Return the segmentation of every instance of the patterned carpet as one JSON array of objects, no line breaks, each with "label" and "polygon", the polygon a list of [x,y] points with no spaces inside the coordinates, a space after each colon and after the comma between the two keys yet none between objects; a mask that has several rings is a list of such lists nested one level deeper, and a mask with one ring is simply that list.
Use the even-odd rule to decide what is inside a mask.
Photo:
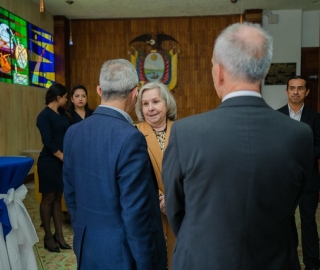
[{"label": "patterned carpet", "polygon": [[[33,182],[26,184],[28,189],[28,193],[24,201],[25,206],[27,209],[32,220],[38,236],[39,242],[35,244],[34,249],[35,254],[37,261],[38,269],[49,270],[57,270],[61,269],[66,270],[76,270],[76,259],[73,250],[63,250],[59,253],[52,253],[43,248],[43,241],[44,231],[40,226],[41,222],[39,212],[39,205],[35,197],[35,193],[34,186]],[[63,216],[64,221],[63,230],[65,239],[68,244],[72,246],[73,234],[70,222],[70,217],[68,213],[64,213]],[[54,228],[52,223],[51,229]]]},{"label": "patterned carpet", "polygon": [[[39,213],[39,205],[35,198],[34,183],[32,182],[25,185],[28,187],[28,193],[24,201],[23,201],[27,209],[35,227],[37,234],[39,238],[39,242],[35,244],[34,249],[38,265],[38,269],[49,270],[57,270],[61,269],[66,270],[72,270],[76,269],[76,259],[73,250],[63,250],[59,253],[52,253],[43,248],[43,230],[40,226],[41,223]],[[64,224],[63,228],[65,239],[68,244],[72,245],[73,233],[70,222],[70,217],[68,213],[64,213]],[[300,220],[299,213],[298,209],[296,215],[296,220],[298,229],[299,239],[300,237]],[[320,233],[320,208],[318,208],[317,213],[317,218],[318,230]],[[300,244],[298,250],[299,257],[301,264],[303,270],[304,268],[302,262],[302,252]]]}]

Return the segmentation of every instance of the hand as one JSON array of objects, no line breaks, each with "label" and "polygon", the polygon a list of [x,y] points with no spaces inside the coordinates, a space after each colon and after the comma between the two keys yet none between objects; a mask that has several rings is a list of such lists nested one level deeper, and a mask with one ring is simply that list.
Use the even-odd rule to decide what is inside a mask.
[{"label": "hand", "polygon": [[163,214],[166,214],[165,207],[165,201],[164,196],[162,193],[160,196],[159,194],[159,199],[160,209]]},{"label": "hand", "polygon": [[59,150],[56,152],[52,154],[59,159],[59,160],[63,162],[63,152],[62,152]]}]

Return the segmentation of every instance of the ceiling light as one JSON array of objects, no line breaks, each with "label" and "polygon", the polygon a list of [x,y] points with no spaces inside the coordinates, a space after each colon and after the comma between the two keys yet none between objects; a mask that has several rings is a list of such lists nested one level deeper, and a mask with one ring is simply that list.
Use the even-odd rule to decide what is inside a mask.
[{"label": "ceiling light", "polygon": [[44,4],[44,0],[40,0],[40,11],[42,14],[45,10]]},{"label": "ceiling light", "polygon": [[75,2],[71,0],[67,0],[66,3],[68,3],[70,6],[70,13],[69,18],[70,16],[69,23],[69,29],[70,33],[69,38],[69,44],[70,46],[73,45],[72,31],[71,24],[71,5]]}]

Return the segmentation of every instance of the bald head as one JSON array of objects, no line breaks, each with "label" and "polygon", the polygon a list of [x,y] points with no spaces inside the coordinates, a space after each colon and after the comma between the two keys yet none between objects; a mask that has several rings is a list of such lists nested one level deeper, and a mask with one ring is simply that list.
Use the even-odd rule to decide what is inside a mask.
[{"label": "bald head", "polygon": [[222,65],[231,76],[236,79],[253,83],[261,82],[268,72],[272,58],[272,38],[259,24],[245,23],[242,24],[238,23],[228,27],[220,34],[215,43],[213,59],[214,59],[214,63]]}]

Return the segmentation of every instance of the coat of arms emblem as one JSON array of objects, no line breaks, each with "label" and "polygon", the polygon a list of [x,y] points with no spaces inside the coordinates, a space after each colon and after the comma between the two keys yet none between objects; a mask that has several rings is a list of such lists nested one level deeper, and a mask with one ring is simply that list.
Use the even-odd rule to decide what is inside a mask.
[{"label": "coat of arms emblem", "polygon": [[161,33],[157,34],[154,40],[150,34],[141,35],[133,39],[130,43],[130,45],[136,42],[143,42],[151,47],[150,51],[146,50],[138,50],[132,46],[132,50],[129,52],[131,56],[131,62],[136,68],[139,77],[139,81],[144,83],[148,82],[157,81],[164,83],[168,87],[169,91],[175,88],[177,81],[177,65],[178,61],[177,56],[178,51],[174,45],[170,50],[166,50],[161,46],[164,41],[168,40],[173,42],[178,43],[174,38],[168,35]]}]

